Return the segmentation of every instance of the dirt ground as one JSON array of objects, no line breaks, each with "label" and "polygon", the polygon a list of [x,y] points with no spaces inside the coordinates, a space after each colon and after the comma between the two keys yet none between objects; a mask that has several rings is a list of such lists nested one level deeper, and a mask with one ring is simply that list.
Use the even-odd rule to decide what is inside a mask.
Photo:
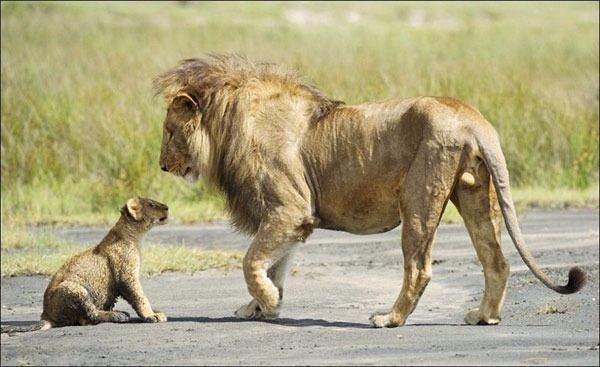
[{"label": "dirt ground", "polygon": [[[45,331],[1,336],[1,365],[50,364],[70,365],[127,364],[215,365],[222,364],[288,364],[292,365],[327,364],[364,364],[488,365],[492,364],[599,365],[599,292],[598,275],[599,253],[599,218],[597,209],[570,211],[539,211],[522,214],[521,224],[527,243],[543,268],[558,282],[565,282],[569,266],[581,265],[589,275],[589,284],[576,295],[559,295],[546,288],[528,271],[505,232],[503,248],[511,266],[511,274],[501,326],[467,326],[462,319],[466,311],[477,306],[482,296],[483,274],[463,225],[442,225],[438,231],[434,252],[433,278],[416,309],[404,327],[392,329],[374,329],[369,326],[368,317],[373,311],[389,309],[398,294],[402,279],[402,262],[398,229],[379,235],[358,236],[332,231],[318,231],[298,250],[292,272],[288,278],[281,318],[271,322],[243,322],[233,318],[233,310],[249,300],[241,270],[213,270],[192,274],[172,273],[142,280],[145,290],[154,307],[167,313],[169,322],[161,324],[103,324],[96,326],[58,328]],[[1,278],[2,325],[29,324],[37,321],[42,310],[42,295],[49,278],[37,277]],[[225,223],[199,226],[166,226],[152,230],[146,241],[178,243],[209,248],[244,249],[250,239],[235,233]],[[72,228],[55,230],[58,235],[89,245],[101,238],[108,229]],[[119,301],[117,309],[134,312],[125,302]]]}]

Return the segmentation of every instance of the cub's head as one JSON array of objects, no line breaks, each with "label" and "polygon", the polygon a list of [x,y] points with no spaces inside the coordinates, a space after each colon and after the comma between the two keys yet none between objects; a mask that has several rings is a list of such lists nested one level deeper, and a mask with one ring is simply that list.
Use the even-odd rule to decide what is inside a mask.
[{"label": "cub's head", "polygon": [[200,128],[201,114],[198,102],[192,95],[184,92],[179,92],[169,104],[163,126],[163,133],[160,158],[159,163],[162,170],[184,178],[190,182],[196,181],[203,169],[204,163],[208,158],[208,141],[206,133]]},{"label": "cub's head", "polygon": [[141,225],[143,228],[148,229],[157,224],[161,225],[166,223],[168,218],[168,208],[165,204],[146,198],[135,197],[128,200],[121,210],[122,215],[126,216],[130,221],[137,225]]}]

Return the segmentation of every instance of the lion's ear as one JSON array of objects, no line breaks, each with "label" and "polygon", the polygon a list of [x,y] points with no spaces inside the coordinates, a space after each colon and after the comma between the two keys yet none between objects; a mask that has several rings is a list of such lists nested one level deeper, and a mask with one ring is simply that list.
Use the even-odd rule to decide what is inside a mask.
[{"label": "lion's ear", "polygon": [[197,110],[199,106],[197,102],[192,96],[184,92],[180,92],[182,93],[177,94],[173,100],[172,105],[179,109],[183,109],[189,111],[187,112],[192,112]]},{"label": "lion's ear", "polygon": [[126,204],[126,208],[128,212],[131,216],[134,219],[139,221],[142,217],[142,206],[140,202],[138,197],[134,198],[132,198],[128,200]]}]

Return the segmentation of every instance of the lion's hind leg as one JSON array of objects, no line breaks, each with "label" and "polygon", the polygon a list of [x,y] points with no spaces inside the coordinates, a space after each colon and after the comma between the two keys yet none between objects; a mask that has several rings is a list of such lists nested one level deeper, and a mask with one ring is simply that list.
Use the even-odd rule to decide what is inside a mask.
[{"label": "lion's hind leg", "polygon": [[402,248],[404,260],[404,267],[403,284],[400,294],[389,313],[377,313],[372,315],[370,319],[374,327],[394,327],[404,325],[407,318],[413,311],[431,278],[431,251],[439,221],[450,195],[458,167],[460,153],[449,152],[445,149],[424,143],[420,147],[403,184],[403,188],[400,199],[400,211],[402,215]]},{"label": "lion's hind leg", "polygon": [[464,221],[484,271],[485,285],[484,295],[479,308],[469,311],[465,317],[466,322],[473,325],[481,325],[498,324],[501,319],[500,315],[506,291],[509,272],[509,266],[502,253],[500,240],[501,214],[496,194],[490,180],[490,176],[485,165],[481,164],[475,173],[475,185],[458,184],[452,195],[451,199],[459,211]]}]

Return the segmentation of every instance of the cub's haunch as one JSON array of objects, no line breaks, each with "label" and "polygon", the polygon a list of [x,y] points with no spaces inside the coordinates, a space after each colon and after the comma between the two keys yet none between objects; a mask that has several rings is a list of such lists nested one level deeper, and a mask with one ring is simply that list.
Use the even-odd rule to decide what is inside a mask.
[{"label": "cub's haunch", "polygon": [[69,259],[54,275],[44,294],[43,310],[40,323],[27,327],[3,327],[1,332],[12,332],[41,330],[64,326],[97,324],[103,322],[125,323],[129,321],[129,313],[112,309],[117,299],[120,295],[129,303],[144,322],[163,322],[167,320],[164,313],[151,308],[150,304],[144,293],[139,279],[140,265],[140,243],[145,233],[155,225],[166,223],[168,216],[168,206],[147,198],[132,198],[123,206],[119,220],[99,244]]}]

